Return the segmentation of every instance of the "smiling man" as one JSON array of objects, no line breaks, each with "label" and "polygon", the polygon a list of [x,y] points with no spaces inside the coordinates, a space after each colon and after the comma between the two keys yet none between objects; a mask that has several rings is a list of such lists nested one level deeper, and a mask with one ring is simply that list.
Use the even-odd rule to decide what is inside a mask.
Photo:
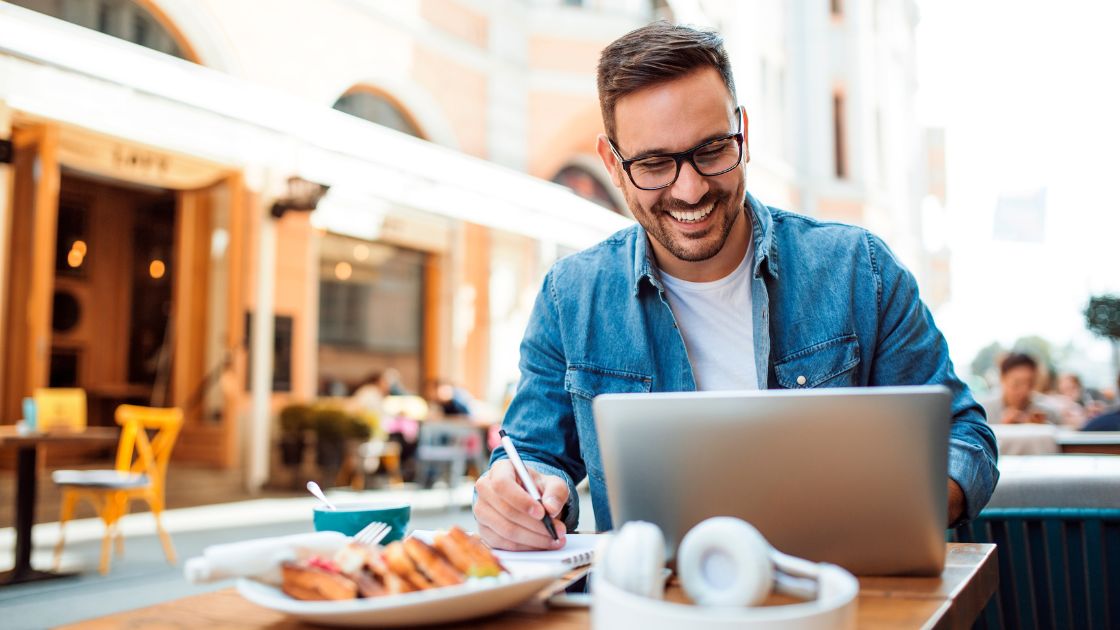
[{"label": "smiling man", "polygon": [[[920,300],[914,279],[879,238],[860,228],[816,220],[765,206],[746,193],[746,167],[750,159],[747,115],[737,104],[730,63],[718,34],[658,22],[625,35],[603,50],[598,70],[598,89],[606,134],[598,139],[598,153],[638,223],[592,248],[557,262],[546,276],[521,347],[521,381],[503,423],[542,492],[544,508],[519,485],[504,452],[496,449],[490,470],[477,482],[474,512],[485,542],[502,549],[544,549],[562,546],[564,532],[579,522],[575,484],[588,476],[598,528],[612,528],[590,400],[602,393],[937,384],[951,389],[953,421],[950,434],[947,522],[953,524],[975,516],[989,499],[997,478],[995,441],[979,406],[953,370],[945,340]],[[553,541],[541,523],[547,509],[561,538]]]}]

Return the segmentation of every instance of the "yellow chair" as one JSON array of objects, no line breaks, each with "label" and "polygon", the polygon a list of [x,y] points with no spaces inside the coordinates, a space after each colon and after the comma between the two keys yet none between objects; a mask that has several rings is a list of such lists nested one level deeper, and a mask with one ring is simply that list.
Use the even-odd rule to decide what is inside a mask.
[{"label": "yellow chair", "polygon": [[[182,411],[177,408],[152,408],[121,404],[115,412],[116,422],[122,426],[115,469],[56,471],[51,478],[62,487],[59,540],[55,549],[55,568],[59,565],[64,544],[64,525],[72,518],[77,501],[83,498],[91,502],[106,526],[102,544],[99,571],[106,575],[110,562],[110,543],[115,537],[118,555],[123,554],[123,537],[118,528],[119,519],[129,512],[129,501],[141,499],[147,502],[155,519],[156,527],[169,563],[175,564],[176,556],[171,540],[161,522],[161,514],[164,508],[165,480],[171,453],[183,421]],[[150,440],[148,430],[156,431]]]},{"label": "yellow chair", "polygon": [[59,429],[77,431],[81,431],[86,428],[87,420],[87,404],[85,390],[78,388],[37,388],[33,393],[36,409],[36,430],[43,432]]}]

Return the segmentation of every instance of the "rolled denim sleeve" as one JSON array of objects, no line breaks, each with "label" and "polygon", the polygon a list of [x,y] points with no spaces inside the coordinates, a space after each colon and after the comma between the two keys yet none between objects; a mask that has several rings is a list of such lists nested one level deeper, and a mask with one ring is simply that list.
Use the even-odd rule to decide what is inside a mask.
[{"label": "rolled denim sleeve", "polygon": [[994,435],[986,420],[983,409],[973,397],[967,385],[956,376],[945,339],[934,323],[931,313],[920,299],[914,277],[906,270],[883,242],[869,233],[868,240],[872,264],[876,272],[879,321],[877,340],[869,385],[907,385],[934,384],[946,386],[952,394],[952,419],[948,449],[948,475],[962,488],[966,503],[964,516],[955,526],[975,518],[990,499],[999,475],[997,467],[998,450]]},{"label": "rolled denim sleeve", "polygon": [[[554,271],[549,271],[537,298],[521,345],[520,378],[515,395],[503,420],[502,427],[513,442],[527,466],[543,474],[558,476],[565,480],[569,489],[569,499],[564,522],[570,531],[575,531],[579,518],[579,502],[575,487],[587,474],[582,460],[571,398],[564,386],[567,363],[563,347],[563,336],[556,306]],[[498,448],[492,453],[491,464],[507,457],[503,448]]]}]

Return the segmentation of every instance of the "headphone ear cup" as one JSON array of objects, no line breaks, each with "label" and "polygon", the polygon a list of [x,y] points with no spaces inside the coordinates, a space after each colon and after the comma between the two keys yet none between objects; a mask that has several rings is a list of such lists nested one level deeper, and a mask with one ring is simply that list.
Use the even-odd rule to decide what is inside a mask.
[{"label": "headphone ear cup", "polygon": [[696,604],[708,606],[753,606],[763,603],[770,594],[774,581],[774,567],[770,557],[771,547],[757,529],[743,520],[730,517],[714,517],[699,523],[684,537],[677,554],[677,571],[684,590]]},{"label": "headphone ear cup", "polygon": [[625,524],[613,537],[606,550],[604,561],[600,565],[599,570],[604,570],[604,577],[616,586],[637,595],[659,599],[663,597],[665,557],[665,541],[662,532],[656,525],[647,522],[633,521]]}]

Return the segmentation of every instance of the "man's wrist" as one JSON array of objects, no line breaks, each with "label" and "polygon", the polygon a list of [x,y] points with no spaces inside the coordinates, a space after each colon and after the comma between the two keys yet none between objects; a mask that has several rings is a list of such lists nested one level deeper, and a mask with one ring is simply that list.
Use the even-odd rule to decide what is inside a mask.
[{"label": "man's wrist", "polygon": [[950,528],[957,526],[965,517],[967,513],[966,506],[967,500],[961,487],[955,480],[949,477],[947,494],[948,500],[948,523]]},{"label": "man's wrist", "polygon": [[963,510],[959,519],[952,525],[958,525],[976,517],[989,500],[998,479],[998,470],[994,464],[994,458],[989,457],[985,449],[978,443],[958,438],[951,438],[948,456],[948,476],[957,486],[963,494]]}]

